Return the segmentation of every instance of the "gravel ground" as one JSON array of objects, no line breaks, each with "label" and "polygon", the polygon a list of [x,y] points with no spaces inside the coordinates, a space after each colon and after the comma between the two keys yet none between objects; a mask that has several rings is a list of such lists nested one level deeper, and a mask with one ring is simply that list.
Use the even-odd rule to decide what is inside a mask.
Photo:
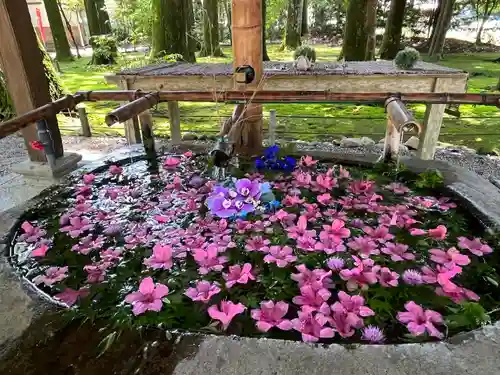
[{"label": "gravel ground", "polygon": [[[478,155],[464,148],[457,147],[453,148],[439,148],[436,153],[436,159],[440,160],[444,160],[475,172],[487,178],[491,177],[500,179],[500,158],[495,156],[482,155]],[[73,151],[84,150],[91,150],[110,151],[124,146],[127,144],[124,138],[108,137],[96,137],[88,138],[72,136],[67,136],[62,139],[66,149]],[[23,139],[16,135],[12,135],[0,140],[0,177],[10,172],[12,165],[16,164],[27,159]],[[375,153],[381,153],[381,147],[377,145],[371,146],[352,148],[346,148],[335,145],[329,142],[316,142],[310,143],[297,141],[297,150],[314,150],[338,152],[342,152],[354,154]],[[197,141],[200,143],[209,143],[212,141]],[[408,154],[413,152],[405,151],[404,154]]]}]

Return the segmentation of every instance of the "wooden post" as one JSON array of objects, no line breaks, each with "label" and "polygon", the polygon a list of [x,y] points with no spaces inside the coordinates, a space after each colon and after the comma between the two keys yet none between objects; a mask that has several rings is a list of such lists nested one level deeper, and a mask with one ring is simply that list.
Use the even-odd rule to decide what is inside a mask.
[{"label": "wooden post", "polygon": [[[18,116],[33,109],[51,102],[48,81],[44,69],[41,54],[33,27],[31,27],[31,19],[26,1],[12,0],[0,0],[0,63],[6,78],[8,90],[11,96]],[[46,157],[43,151],[36,151],[29,146],[29,142],[38,140],[37,130],[34,124],[22,130],[30,161],[46,161]],[[56,158],[61,157],[63,153],[62,141],[55,114],[46,117],[47,126],[53,143],[54,154]]]},{"label": "wooden post", "polygon": [[139,117],[141,128],[143,143],[146,155],[146,157],[149,161],[152,167],[157,168],[157,163],[155,145],[153,130],[153,118],[149,109],[140,114]]},{"label": "wooden post", "polygon": [[168,101],[168,108],[170,123],[170,127],[171,139],[173,144],[179,144],[181,141],[180,115],[180,111],[179,107],[178,102],[172,101]]},{"label": "wooden post", "polygon": [[85,107],[82,106],[77,108],[82,129],[82,135],[85,137],[92,137],[91,129],[88,120],[87,112]]},{"label": "wooden post", "polygon": [[[136,144],[141,143],[141,135],[139,121],[138,117],[135,116],[128,120],[124,124],[125,136],[129,144]],[[125,80],[124,85],[121,86],[127,90],[131,90],[132,85],[129,80]]]},{"label": "wooden post", "polygon": [[[263,70],[262,39],[262,27],[261,0],[232,0],[232,33],[233,67],[235,69],[240,66],[249,65],[255,70],[255,78],[251,83],[244,85],[239,84],[235,82],[236,89],[243,90],[257,90],[260,84]],[[238,121],[233,124],[233,128],[230,133],[230,137],[234,144],[235,152],[252,154],[259,153],[262,147],[262,105],[253,104],[249,104]]]},{"label": "wooden post", "polygon": [[269,127],[269,139],[270,145],[274,145],[276,142],[276,131],[277,123],[276,112],[275,108],[270,110]]},{"label": "wooden post", "polygon": [[[435,152],[445,110],[447,104],[432,104],[426,106],[423,129],[422,133],[420,137],[419,146],[417,153],[417,157],[424,160],[430,160],[434,158]],[[452,80],[445,78],[436,78],[432,92],[447,92],[448,87],[452,86]]]}]

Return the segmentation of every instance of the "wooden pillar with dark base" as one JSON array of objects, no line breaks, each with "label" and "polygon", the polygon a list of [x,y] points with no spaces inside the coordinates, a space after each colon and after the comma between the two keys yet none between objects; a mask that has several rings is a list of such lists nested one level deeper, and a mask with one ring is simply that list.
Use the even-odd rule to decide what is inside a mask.
[{"label": "wooden pillar with dark base", "polygon": [[[0,0],[0,65],[5,75],[8,89],[13,101],[17,115],[19,115],[51,102],[48,82],[43,68],[42,55],[39,49],[34,29],[31,25],[30,15],[26,1],[14,0]],[[34,150],[29,146],[29,142],[38,140],[36,125],[32,124],[21,131],[24,138],[30,160],[42,162],[46,160],[44,152]],[[56,159],[63,156],[63,150],[62,141],[55,114],[45,119],[52,139]]]},{"label": "wooden pillar with dark base", "polygon": [[[261,81],[263,71],[262,36],[262,29],[261,0],[232,0],[232,33],[233,67],[235,69],[240,66],[249,65],[255,70],[255,78],[250,84],[240,84],[235,82],[235,89],[242,90],[257,90]],[[248,104],[242,114],[236,120],[233,113],[233,124],[230,133],[230,137],[234,144],[236,153],[256,154],[260,152],[262,147],[262,127],[263,123],[262,112],[262,105],[252,104]],[[234,112],[238,112],[237,108]]]}]

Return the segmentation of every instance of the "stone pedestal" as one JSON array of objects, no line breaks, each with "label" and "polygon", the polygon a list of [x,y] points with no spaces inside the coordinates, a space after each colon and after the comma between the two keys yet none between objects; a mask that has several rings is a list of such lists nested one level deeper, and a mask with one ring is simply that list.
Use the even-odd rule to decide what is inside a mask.
[{"label": "stone pedestal", "polygon": [[56,159],[55,167],[52,170],[47,162],[35,162],[28,160],[12,167],[13,172],[26,176],[50,179],[59,178],[78,168],[78,163],[82,160],[82,156],[80,154],[72,153],[65,153],[63,157]]}]

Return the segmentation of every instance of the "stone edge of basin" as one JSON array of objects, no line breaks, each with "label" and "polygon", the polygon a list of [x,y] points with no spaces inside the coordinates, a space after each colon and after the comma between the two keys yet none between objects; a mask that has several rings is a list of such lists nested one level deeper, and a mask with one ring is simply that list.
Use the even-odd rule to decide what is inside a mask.
[{"label": "stone edge of basin", "polygon": [[[179,361],[173,374],[199,374],[202,368],[204,374],[298,374],[307,371],[308,375],[321,374],[370,374],[402,375],[417,371],[421,374],[467,374],[480,371],[483,375],[500,374],[500,321],[476,330],[456,335],[443,342],[416,344],[378,345],[347,345],[332,344],[327,346],[272,339],[206,335],[202,335],[197,353]],[[402,162],[411,170],[418,173],[430,169],[439,169],[443,174],[446,186],[488,226],[500,229],[500,190],[488,181],[474,173],[441,161],[426,161],[402,157]],[[0,279],[7,280],[9,290],[15,289],[14,300],[23,300],[21,307],[26,311],[13,311],[17,318],[22,317],[22,325],[14,332],[14,336],[2,342],[0,333],[0,358],[14,346],[16,340],[35,319],[56,307],[13,270],[6,257],[8,235],[0,237]],[[315,158],[326,158],[346,164],[374,165],[379,155],[358,155],[323,152],[307,152]],[[37,202],[38,196],[23,204],[0,214],[0,232],[9,234],[18,223],[23,212]],[[121,162],[143,155],[140,151],[127,148],[111,153],[106,159]],[[74,176],[83,172],[91,172],[106,165],[107,161],[97,161],[81,168],[70,175]],[[2,293],[5,289],[0,288],[0,305],[9,306],[9,302]]]}]

